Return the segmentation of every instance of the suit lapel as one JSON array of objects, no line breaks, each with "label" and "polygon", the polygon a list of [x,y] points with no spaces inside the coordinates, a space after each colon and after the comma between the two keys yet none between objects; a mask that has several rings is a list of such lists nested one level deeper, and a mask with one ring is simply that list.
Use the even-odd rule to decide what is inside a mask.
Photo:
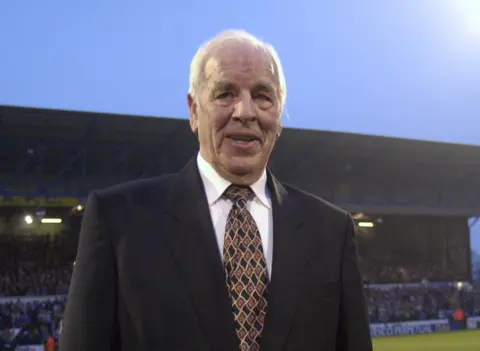
[{"label": "suit lapel", "polygon": [[191,298],[198,315],[200,323],[214,350],[235,350],[238,346],[238,341],[233,326],[233,317],[224,275],[223,267],[203,185],[198,170],[194,157],[178,175],[176,181],[169,194],[169,211],[176,223],[167,235],[176,261],[179,265],[187,283]]},{"label": "suit lapel", "polygon": [[299,279],[303,278],[302,269],[305,262],[304,251],[302,245],[303,241],[298,230],[302,224],[301,210],[283,186],[269,172],[268,185],[271,192],[273,215],[273,261],[272,276],[268,289],[269,293],[267,314],[261,344],[261,351],[273,351],[282,349],[288,335],[295,311]]}]

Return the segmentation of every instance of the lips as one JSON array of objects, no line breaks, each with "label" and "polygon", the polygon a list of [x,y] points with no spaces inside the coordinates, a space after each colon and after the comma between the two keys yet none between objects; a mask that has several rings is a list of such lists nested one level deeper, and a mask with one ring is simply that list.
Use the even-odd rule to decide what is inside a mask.
[{"label": "lips", "polygon": [[252,134],[232,134],[227,137],[235,141],[242,142],[247,142],[260,141],[260,139],[256,136]]},{"label": "lips", "polygon": [[251,142],[257,140],[259,140],[252,136],[231,136],[229,137],[235,141],[247,142]]},{"label": "lips", "polygon": [[228,145],[234,148],[235,152],[240,152],[241,154],[254,152],[261,145],[260,138],[253,134],[240,133],[238,134],[233,134],[227,135]]}]

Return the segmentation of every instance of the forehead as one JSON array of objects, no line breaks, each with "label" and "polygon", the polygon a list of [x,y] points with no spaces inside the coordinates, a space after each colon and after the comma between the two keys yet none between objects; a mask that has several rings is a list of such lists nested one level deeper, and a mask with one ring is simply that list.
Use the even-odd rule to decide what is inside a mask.
[{"label": "forehead", "polygon": [[218,81],[228,81],[234,84],[241,85],[248,85],[257,83],[260,81],[267,84],[275,85],[276,80],[274,66],[271,58],[264,50],[245,43],[230,43],[214,50],[205,65],[204,71],[206,81],[211,84],[215,84]]}]

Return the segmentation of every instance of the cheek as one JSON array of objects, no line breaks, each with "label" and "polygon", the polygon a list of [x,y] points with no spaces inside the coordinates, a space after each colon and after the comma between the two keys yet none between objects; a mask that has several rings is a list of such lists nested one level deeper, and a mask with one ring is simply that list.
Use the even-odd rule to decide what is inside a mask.
[{"label": "cheek", "polygon": [[215,134],[217,130],[221,127],[221,119],[219,118],[220,114],[218,113],[218,109],[211,107],[213,106],[203,107],[199,113],[200,117],[198,121],[199,123],[199,128],[203,130],[204,133]]},{"label": "cheek", "polygon": [[216,148],[220,148],[222,146],[224,139],[224,131],[229,121],[228,112],[222,111],[217,110],[212,116],[212,122],[210,127],[211,129],[210,134],[211,132],[211,138]]},{"label": "cheek", "polygon": [[210,116],[211,116],[213,124],[214,129],[216,132],[220,132],[225,129],[225,128],[228,124],[230,120],[231,112],[232,109],[229,107],[216,107],[212,112]]},{"label": "cheek", "polygon": [[263,112],[265,113],[260,114],[259,122],[264,132],[268,135],[272,135],[276,136],[278,132],[282,129],[280,123],[281,121],[277,113],[267,113]]}]

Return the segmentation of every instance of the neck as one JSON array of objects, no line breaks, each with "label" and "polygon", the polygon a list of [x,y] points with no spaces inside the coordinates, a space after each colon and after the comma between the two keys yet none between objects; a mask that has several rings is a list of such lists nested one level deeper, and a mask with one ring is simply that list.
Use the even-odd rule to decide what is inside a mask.
[{"label": "neck", "polygon": [[250,174],[246,175],[237,175],[226,172],[227,173],[223,174],[219,172],[219,173],[223,178],[227,180],[233,184],[241,186],[250,186],[256,182],[260,179],[260,176]]}]

